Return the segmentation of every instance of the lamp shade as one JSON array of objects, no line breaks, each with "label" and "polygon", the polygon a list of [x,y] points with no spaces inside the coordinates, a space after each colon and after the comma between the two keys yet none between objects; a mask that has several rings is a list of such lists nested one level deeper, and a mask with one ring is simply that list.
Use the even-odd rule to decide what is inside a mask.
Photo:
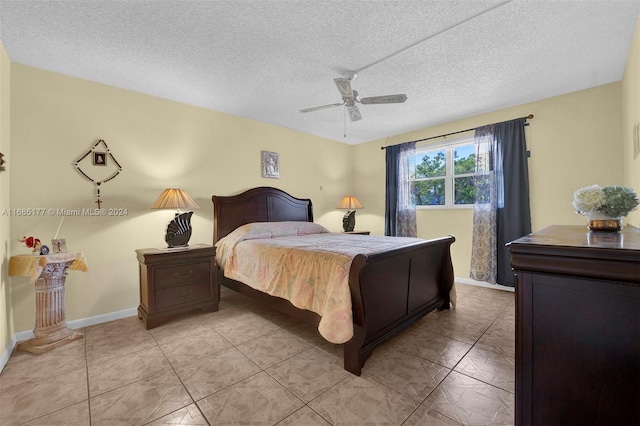
[{"label": "lamp shade", "polygon": [[355,196],[344,196],[343,198],[337,207],[337,209],[350,209],[348,210],[356,209],[360,209],[364,207],[362,205],[359,201]]},{"label": "lamp shade", "polygon": [[198,209],[199,207],[195,201],[182,189],[169,188],[164,190],[162,194],[155,201],[150,208],[153,209],[170,209],[187,210]]}]

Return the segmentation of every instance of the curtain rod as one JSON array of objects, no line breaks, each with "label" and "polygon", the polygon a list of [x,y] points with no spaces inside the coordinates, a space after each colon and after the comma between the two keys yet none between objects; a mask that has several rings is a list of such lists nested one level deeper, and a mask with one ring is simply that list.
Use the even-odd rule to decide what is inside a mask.
[{"label": "curtain rod", "polygon": [[[406,142],[404,143],[415,142],[420,142],[424,141],[457,134],[476,130],[478,128],[484,126],[479,126],[477,127],[468,129],[449,133],[417,140]],[[532,114],[527,115],[529,116],[523,117],[519,117],[525,120],[529,119],[533,119],[534,115]],[[383,150],[391,146],[396,146],[394,145],[389,145],[387,146],[383,146],[382,145],[381,150]]]}]

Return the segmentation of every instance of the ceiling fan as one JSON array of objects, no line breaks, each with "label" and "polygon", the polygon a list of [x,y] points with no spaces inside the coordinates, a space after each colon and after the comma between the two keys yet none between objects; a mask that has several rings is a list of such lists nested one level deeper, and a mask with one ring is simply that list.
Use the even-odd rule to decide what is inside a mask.
[{"label": "ceiling fan", "polygon": [[345,73],[341,77],[333,79],[342,96],[343,102],[308,108],[299,111],[303,113],[316,111],[324,109],[342,106],[346,106],[351,122],[362,120],[362,117],[356,103],[365,104],[379,104],[402,103],[407,100],[406,94],[398,94],[377,96],[360,98],[358,92],[351,87],[351,83],[358,75],[354,72],[350,71]]}]

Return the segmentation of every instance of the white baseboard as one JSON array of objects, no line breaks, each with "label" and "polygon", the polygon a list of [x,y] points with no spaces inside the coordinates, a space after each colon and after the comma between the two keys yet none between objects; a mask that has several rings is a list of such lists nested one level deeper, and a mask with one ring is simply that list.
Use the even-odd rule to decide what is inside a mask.
[{"label": "white baseboard", "polygon": [[0,359],[0,372],[1,372],[8,361],[14,348],[17,343],[16,337],[15,334],[14,334],[8,344],[1,356]]},{"label": "white baseboard", "polygon": [[[71,321],[67,321],[67,325],[72,329],[78,329],[111,321],[138,315],[137,314],[137,307],[95,316]],[[0,373],[8,361],[17,343],[34,337],[33,330],[17,332],[13,335],[8,345],[5,349],[0,358]]]},{"label": "white baseboard", "polygon": [[498,284],[493,284],[485,282],[478,281],[468,278],[462,278],[456,277],[455,282],[483,287],[500,290],[510,292],[515,292],[515,288]]},{"label": "white baseboard", "polygon": [[133,316],[136,316],[138,312],[137,307],[109,313],[87,318],[70,321],[68,322],[68,326],[73,329],[76,329],[86,327],[103,323]]}]

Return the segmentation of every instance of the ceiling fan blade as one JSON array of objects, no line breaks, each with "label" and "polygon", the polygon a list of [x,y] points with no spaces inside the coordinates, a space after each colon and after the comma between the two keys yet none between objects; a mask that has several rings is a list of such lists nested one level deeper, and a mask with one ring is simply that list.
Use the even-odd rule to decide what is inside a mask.
[{"label": "ceiling fan blade", "polygon": [[366,97],[358,100],[361,104],[381,104],[398,103],[402,103],[407,100],[407,96],[404,94],[395,94],[393,95],[387,95],[370,97]]},{"label": "ceiling fan blade", "polygon": [[354,96],[353,91],[351,85],[351,79],[347,78],[335,78],[334,81],[343,98],[353,98]]},{"label": "ceiling fan blade", "polygon": [[329,108],[338,107],[344,105],[344,103],[333,103],[335,104],[330,104],[321,106],[313,107],[300,110],[301,113],[304,113],[316,111]]},{"label": "ceiling fan blade", "polygon": [[354,107],[349,107],[347,108],[349,115],[350,121],[353,122],[357,121],[362,119],[362,117],[357,106],[352,106]]}]

